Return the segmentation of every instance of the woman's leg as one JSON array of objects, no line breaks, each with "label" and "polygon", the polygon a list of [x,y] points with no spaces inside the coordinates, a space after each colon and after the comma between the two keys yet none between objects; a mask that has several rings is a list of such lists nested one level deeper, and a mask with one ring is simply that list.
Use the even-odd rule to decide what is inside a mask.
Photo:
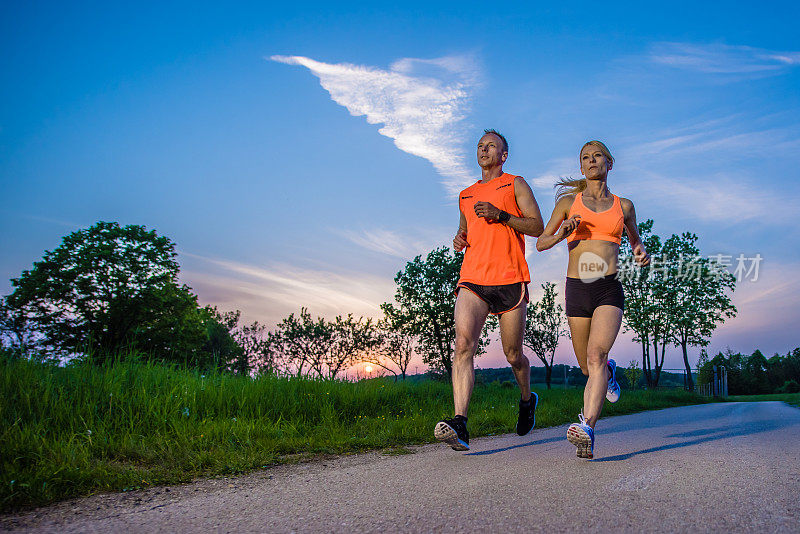
[{"label": "woman's leg", "polygon": [[589,374],[587,363],[587,350],[592,320],[590,317],[567,317],[570,330],[570,335],[576,357],[579,365],[584,375],[588,376]]},{"label": "woman's leg", "polygon": [[584,416],[588,425],[593,428],[600,416],[608,387],[608,355],[620,329],[623,312],[620,308],[610,305],[597,306],[593,314],[586,350],[586,362],[589,377],[584,393]]}]

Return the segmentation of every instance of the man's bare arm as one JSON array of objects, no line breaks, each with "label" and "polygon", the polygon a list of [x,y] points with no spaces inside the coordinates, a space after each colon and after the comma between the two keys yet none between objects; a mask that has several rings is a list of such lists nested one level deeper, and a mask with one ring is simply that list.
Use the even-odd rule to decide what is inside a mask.
[{"label": "man's bare arm", "polygon": [[[515,230],[527,235],[536,237],[540,235],[543,229],[543,222],[539,207],[536,201],[532,191],[523,178],[517,177],[514,183],[516,201],[523,217],[517,217],[509,214],[509,219],[504,223]],[[491,220],[500,221],[501,210],[488,202],[475,202],[474,209],[478,217],[483,217]]]},{"label": "man's bare arm", "polygon": [[460,252],[468,245],[467,240],[467,226],[466,219],[462,211],[459,208],[460,217],[459,228],[456,235],[453,240],[453,247],[456,252]]}]

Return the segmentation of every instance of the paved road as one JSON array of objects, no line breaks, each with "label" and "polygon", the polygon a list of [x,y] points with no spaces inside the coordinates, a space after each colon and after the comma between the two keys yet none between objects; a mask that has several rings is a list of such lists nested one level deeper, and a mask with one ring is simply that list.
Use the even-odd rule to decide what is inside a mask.
[{"label": "paved road", "polygon": [[262,532],[526,532],[539,531],[800,532],[800,410],[778,402],[714,404],[676,408],[605,419],[598,427],[595,461],[574,458],[574,447],[565,440],[566,426],[532,431],[526,438],[510,435],[473,440],[471,451],[461,454],[438,444],[415,448],[416,453],[398,456],[373,453],[270,469],[252,475],[121,494],[100,495],[63,503],[20,516],[0,518],[0,528],[40,532],[159,532],[163,531]]}]

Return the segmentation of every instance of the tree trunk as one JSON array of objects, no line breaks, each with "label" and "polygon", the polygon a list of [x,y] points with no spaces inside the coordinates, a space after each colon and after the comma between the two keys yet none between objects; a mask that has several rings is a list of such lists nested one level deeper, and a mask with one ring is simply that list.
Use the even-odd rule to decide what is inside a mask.
[{"label": "tree trunk", "polygon": [[687,374],[687,382],[689,391],[694,391],[694,385],[691,372],[691,368],[688,360],[687,347],[687,343],[685,340],[681,340],[681,345],[683,354],[683,358]]},{"label": "tree trunk", "polygon": [[642,368],[646,383],[648,389],[652,389],[653,385],[652,371],[650,359],[649,348],[649,341],[641,342],[642,350]]},{"label": "tree trunk", "polygon": [[551,389],[551,381],[552,369],[552,365],[549,365],[545,364],[546,370],[546,380],[547,390]]}]

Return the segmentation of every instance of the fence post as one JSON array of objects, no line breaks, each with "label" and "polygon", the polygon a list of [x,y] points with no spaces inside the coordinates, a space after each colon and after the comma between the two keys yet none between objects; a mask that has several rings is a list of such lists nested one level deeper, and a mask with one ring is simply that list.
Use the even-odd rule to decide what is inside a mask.
[{"label": "fence post", "polygon": [[728,388],[727,371],[726,367],[722,366],[721,368],[722,374],[722,396],[727,398],[728,394]]},{"label": "fence post", "polygon": [[717,367],[715,364],[713,367],[712,391],[712,395],[715,397],[718,396],[718,372]]}]

